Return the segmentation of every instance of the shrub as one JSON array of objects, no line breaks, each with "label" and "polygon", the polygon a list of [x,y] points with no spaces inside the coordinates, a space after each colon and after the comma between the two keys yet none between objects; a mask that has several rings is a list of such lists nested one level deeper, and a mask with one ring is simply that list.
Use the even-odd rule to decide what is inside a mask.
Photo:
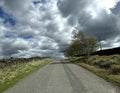
[{"label": "shrub", "polygon": [[112,65],[110,69],[109,68],[110,73],[115,74],[120,74],[120,65]]},{"label": "shrub", "polygon": [[101,62],[101,64],[99,64],[100,69],[101,68],[103,68],[107,69],[111,67],[111,63],[109,62]]},{"label": "shrub", "polygon": [[87,63],[91,65],[98,65],[98,56],[96,55],[97,56],[92,56],[88,58]]}]

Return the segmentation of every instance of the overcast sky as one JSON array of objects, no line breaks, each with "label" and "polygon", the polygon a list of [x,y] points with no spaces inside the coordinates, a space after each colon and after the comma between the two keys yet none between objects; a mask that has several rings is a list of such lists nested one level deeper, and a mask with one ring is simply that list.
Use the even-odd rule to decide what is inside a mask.
[{"label": "overcast sky", "polygon": [[0,0],[0,57],[8,57],[12,56],[17,57],[22,57],[43,56],[47,56],[60,58],[64,57],[63,53],[62,53],[68,45],[70,43],[73,29],[76,27],[84,31],[88,35],[93,35],[97,38],[101,37],[101,40],[103,48],[107,48],[118,47],[120,46],[120,4],[119,0]]}]

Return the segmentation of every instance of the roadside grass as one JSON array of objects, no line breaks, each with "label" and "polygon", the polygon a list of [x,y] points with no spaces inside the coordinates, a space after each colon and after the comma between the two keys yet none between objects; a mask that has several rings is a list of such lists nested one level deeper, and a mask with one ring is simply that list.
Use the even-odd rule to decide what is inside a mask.
[{"label": "roadside grass", "polygon": [[0,69],[0,93],[1,93],[7,89],[11,87],[20,80],[26,76],[30,74],[35,71],[44,66],[53,60],[49,58],[45,58],[45,59],[38,60],[36,61],[32,61],[28,63],[24,63],[19,65],[14,65],[10,67],[5,67],[7,68]]},{"label": "roadside grass", "polygon": [[112,55],[110,56],[99,56],[83,57],[77,57],[69,58],[68,60],[73,63],[79,65],[84,68],[88,69],[90,71],[94,72],[94,73],[102,78],[104,78],[104,79],[117,85],[120,86],[120,55]]},{"label": "roadside grass", "polygon": [[118,75],[108,74],[110,73],[105,70],[100,68],[98,68],[97,67],[84,63],[75,63],[78,65],[82,66],[84,68],[88,69],[88,70],[93,72],[97,75],[104,79],[117,85],[120,86],[120,75]]}]

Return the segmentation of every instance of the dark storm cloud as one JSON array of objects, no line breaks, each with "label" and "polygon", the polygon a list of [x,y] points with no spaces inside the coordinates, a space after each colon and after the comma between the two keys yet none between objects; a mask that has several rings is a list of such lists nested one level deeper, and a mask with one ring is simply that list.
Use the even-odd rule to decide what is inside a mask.
[{"label": "dark storm cloud", "polygon": [[18,52],[21,50],[27,50],[28,48],[27,44],[26,44],[22,41],[18,40],[20,41],[11,40],[7,39],[5,41],[1,42],[1,48],[2,52],[1,50],[3,56],[12,56],[12,54],[20,53]]},{"label": "dark storm cloud", "polygon": [[[95,18],[92,18],[92,15],[86,10],[84,10],[88,8],[86,7],[90,7],[88,6],[92,4],[90,3],[94,3],[95,0],[91,1],[91,2],[88,0],[73,0],[75,1],[71,0],[59,0],[58,5],[58,7],[61,13],[64,17],[66,17],[71,16],[68,18],[68,22],[70,25],[74,25],[77,21],[78,22],[78,26],[79,26],[81,30],[85,31],[87,35],[92,35],[96,36],[96,38],[102,37],[101,38],[101,40],[114,39],[119,33],[120,35],[120,29],[118,29],[117,24],[117,20],[118,22],[116,15],[108,13],[108,11],[107,10],[103,8],[104,9],[99,9],[99,13],[95,8],[95,7],[93,8],[97,14]],[[115,9],[114,11],[118,11],[120,8],[118,7],[119,3],[118,4]],[[109,44],[108,45],[109,47]]]},{"label": "dark storm cloud", "polygon": [[111,9],[111,11],[115,14],[120,14],[120,1],[119,1],[114,8]]},{"label": "dark storm cloud", "polygon": [[[6,5],[6,6],[3,6],[8,10],[11,11],[19,11],[17,10],[21,11],[19,10],[24,10],[28,8],[30,3],[31,3],[31,0],[5,0],[3,1],[4,5]],[[7,6],[7,8],[5,7]],[[2,2],[2,1],[1,0],[1,2]]]},{"label": "dark storm cloud", "polygon": [[81,21],[82,22],[86,22],[84,21],[90,19],[87,17],[91,17],[87,14],[86,15],[85,8],[86,8],[89,3],[90,5],[90,1],[88,0],[73,0],[75,1],[71,0],[59,0],[57,6],[58,4],[58,9],[59,9],[61,13],[64,18],[68,18],[68,23],[71,25],[77,24],[75,23]]},{"label": "dark storm cloud", "polygon": [[68,17],[68,21],[69,25],[74,26],[78,21],[76,16],[73,15]]},{"label": "dark storm cloud", "polygon": [[[112,45],[118,45],[119,43],[119,39],[120,25],[120,19],[118,15],[118,13],[114,12],[119,10],[118,4],[114,9],[113,6],[117,0],[109,0],[108,1],[104,0],[54,0],[1,0],[0,5],[5,12],[5,13],[13,15],[17,23],[14,26],[6,24],[3,23],[4,19],[4,18],[0,17],[0,30],[1,28],[0,37],[1,41],[0,42],[0,57],[13,56],[18,57],[22,57],[43,56],[47,56],[59,58],[64,57],[63,53],[65,49],[71,41],[72,32],[72,28],[73,30],[77,25],[81,30],[85,30],[86,34],[91,34],[101,38],[103,46],[108,47]],[[108,8],[113,8],[114,14],[107,10],[111,10]],[[109,3],[110,4],[105,4],[109,1]]]},{"label": "dark storm cloud", "polygon": [[90,35],[95,35],[97,37],[101,37],[102,40],[105,40],[110,38],[111,39],[115,37],[119,34],[120,34],[120,31],[117,27],[117,23],[116,25],[117,21],[117,20],[115,16],[110,14],[107,14],[107,13],[103,11],[100,17],[94,20],[85,19],[84,22],[85,20],[85,25],[83,22],[82,24],[84,27],[84,29],[88,35],[92,34]]},{"label": "dark storm cloud", "polygon": [[90,4],[90,0],[59,0],[57,4],[59,9],[64,17],[66,17],[70,15],[77,15],[82,12],[83,12],[83,11],[86,5],[87,7],[87,4]]}]

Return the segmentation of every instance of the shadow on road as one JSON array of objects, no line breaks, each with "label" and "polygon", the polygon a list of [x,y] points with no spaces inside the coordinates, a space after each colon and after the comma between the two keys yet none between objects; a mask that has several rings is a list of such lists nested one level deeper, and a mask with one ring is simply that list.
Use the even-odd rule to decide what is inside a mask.
[{"label": "shadow on road", "polygon": [[54,62],[49,65],[51,65],[62,64],[73,64],[70,62],[65,61],[67,62],[64,61],[63,63],[63,61],[59,62]]}]

